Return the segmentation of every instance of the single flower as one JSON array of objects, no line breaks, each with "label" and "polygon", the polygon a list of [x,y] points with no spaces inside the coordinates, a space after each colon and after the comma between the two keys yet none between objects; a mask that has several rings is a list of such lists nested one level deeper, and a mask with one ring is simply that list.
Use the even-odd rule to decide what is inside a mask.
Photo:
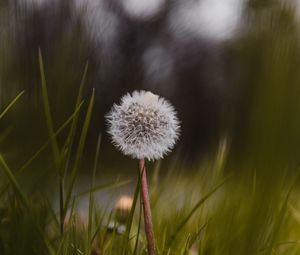
[{"label": "single flower", "polygon": [[121,222],[122,223],[126,223],[127,220],[130,215],[130,212],[132,207],[133,201],[132,197],[124,195],[122,196],[121,196],[117,202],[115,207],[116,211],[116,217],[117,221]]},{"label": "single flower", "polygon": [[108,132],[111,136],[114,145],[122,151],[126,155],[139,159],[145,158],[149,160],[156,160],[161,158],[173,148],[179,136],[179,122],[174,107],[165,99],[150,92],[142,91],[135,91],[131,94],[127,94],[121,98],[121,104],[115,104],[110,112],[106,116],[109,127]]},{"label": "single flower", "polygon": [[113,105],[112,109],[106,116],[109,127],[108,132],[111,136],[113,142],[123,153],[139,160],[139,164],[141,180],[141,198],[143,202],[143,207],[145,227],[145,231],[148,245],[147,246],[148,255],[155,255],[155,242],[150,202],[148,191],[147,177],[145,163],[145,158],[149,160],[156,160],[162,158],[166,154],[171,151],[178,139],[180,126],[174,107],[168,101],[161,97],[150,92],[142,91],[135,91],[131,94],[127,94],[122,97],[120,104]]}]

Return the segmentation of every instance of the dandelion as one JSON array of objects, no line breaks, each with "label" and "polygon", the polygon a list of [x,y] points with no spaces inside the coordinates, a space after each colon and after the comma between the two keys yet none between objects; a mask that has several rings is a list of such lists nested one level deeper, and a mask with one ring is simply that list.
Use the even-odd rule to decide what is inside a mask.
[{"label": "dandelion", "polygon": [[108,132],[111,136],[114,145],[126,155],[139,160],[139,165],[141,176],[141,191],[144,213],[145,228],[148,244],[148,254],[153,255],[155,252],[153,226],[149,198],[147,181],[145,163],[145,159],[152,161],[162,158],[172,150],[178,139],[179,133],[179,122],[174,107],[166,100],[150,92],[142,91],[135,91],[131,94],[127,94],[121,98],[121,104],[115,104],[110,112],[106,116],[109,127]]},{"label": "dandelion", "polygon": [[116,205],[116,217],[119,222],[124,223],[128,218],[130,213],[131,207],[132,209],[133,200],[131,197],[127,196],[121,196],[117,202]]},{"label": "dandelion", "polygon": [[179,124],[174,107],[166,100],[150,92],[142,91],[135,91],[132,95],[128,94],[123,97],[120,105],[115,104],[107,116],[109,127],[108,131],[112,138],[113,143],[126,155],[139,159],[145,158],[149,160],[156,160],[161,158],[173,148],[178,138],[179,130]]}]

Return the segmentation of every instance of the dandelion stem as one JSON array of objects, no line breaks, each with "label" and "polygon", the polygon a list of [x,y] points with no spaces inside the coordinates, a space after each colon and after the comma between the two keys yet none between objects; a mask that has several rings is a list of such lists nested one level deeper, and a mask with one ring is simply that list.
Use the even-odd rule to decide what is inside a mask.
[{"label": "dandelion stem", "polygon": [[146,171],[145,162],[144,158],[139,160],[139,165],[141,176],[141,193],[143,205],[144,218],[145,230],[146,235],[148,244],[148,255],[154,255],[155,253],[155,244],[153,226],[152,219],[151,210],[148,191],[147,176]]}]

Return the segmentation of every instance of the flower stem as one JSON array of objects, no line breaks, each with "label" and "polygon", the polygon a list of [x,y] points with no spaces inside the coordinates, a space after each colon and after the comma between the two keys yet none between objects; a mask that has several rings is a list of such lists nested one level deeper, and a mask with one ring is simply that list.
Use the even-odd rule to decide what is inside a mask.
[{"label": "flower stem", "polygon": [[143,205],[144,218],[145,230],[146,235],[148,244],[148,255],[154,255],[155,253],[155,244],[153,227],[151,210],[148,191],[147,176],[146,171],[145,162],[144,158],[139,160],[139,165],[141,176],[141,193]]}]

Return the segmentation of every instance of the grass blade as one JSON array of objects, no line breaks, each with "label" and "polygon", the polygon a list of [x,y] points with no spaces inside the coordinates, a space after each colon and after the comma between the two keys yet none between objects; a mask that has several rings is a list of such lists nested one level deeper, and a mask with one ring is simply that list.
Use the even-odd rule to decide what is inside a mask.
[{"label": "grass blade", "polygon": [[91,119],[91,117],[93,109],[95,96],[95,91],[93,90],[92,94],[87,111],[85,119],[80,137],[79,143],[76,154],[73,169],[70,176],[70,181],[68,189],[64,206],[64,217],[65,217],[67,209],[68,209],[72,193],[76,179],[79,165],[81,160],[85,143],[87,134]]},{"label": "grass blade", "polygon": [[[89,194],[89,200],[88,219],[88,232],[87,236],[88,246],[88,253],[90,252],[90,248],[92,233],[93,220],[94,202],[94,198],[92,190],[91,192]],[[91,181],[90,190],[91,188],[91,191],[95,185],[96,174],[99,158],[100,150],[101,138],[101,134],[99,134],[97,142],[95,156],[92,174]]]},{"label": "grass blade", "polygon": [[[63,169],[62,170],[64,175],[68,168],[74,140],[75,135],[78,122],[78,116],[79,115],[75,116],[72,122],[70,130],[67,138],[64,145],[63,150],[63,151],[67,151],[67,153],[64,159],[63,165]],[[78,93],[76,101],[75,109],[79,106],[82,99],[84,85],[86,81],[86,79],[88,68],[88,61],[85,66],[85,67],[82,79],[80,84]]]},{"label": "grass blade", "polygon": [[215,187],[209,192],[201,199],[199,200],[190,212],[181,222],[174,233],[171,237],[170,241],[169,241],[167,246],[170,247],[174,241],[181,230],[182,230],[189,220],[191,218],[201,205],[203,205],[205,201],[209,198],[221,187],[229,180],[229,177],[228,177]]},{"label": "grass blade", "polygon": [[119,181],[115,182],[115,181],[111,183],[99,185],[92,188],[86,191],[81,192],[81,193],[76,196],[78,198],[83,196],[88,195],[91,193],[99,192],[104,190],[111,189],[112,189],[123,186],[131,182],[131,180],[125,180],[127,181],[117,182]]},{"label": "grass blade", "polygon": [[124,250],[123,254],[125,255],[127,251],[128,244],[130,240],[130,233],[132,225],[133,219],[134,214],[136,206],[140,192],[141,184],[141,177],[139,171],[138,174],[138,180],[134,195],[134,197],[132,205],[129,216],[127,222],[126,227],[126,231],[124,237],[125,237],[124,242]]},{"label": "grass blade", "polygon": [[45,73],[42,56],[41,49],[39,49],[38,53],[39,61],[40,73],[41,79],[42,93],[44,109],[49,135],[49,137],[54,137],[52,140],[51,138],[51,144],[54,160],[55,165],[57,169],[57,171],[59,171],[60,159],[60,153],[58,145],[57,140],[55,139],[54,132],[53,122],[51,114],[50,105],[48,95],[46,82]]},{"label": "grass blade", "polygon": [[0,153],[0,163],[1,163],[4,174],[5,174],[11,183],[17,193],[23,204],[27,209],[29,208],[28,203],[19,185],[12,172],[5,161],[2,155]]},{"label": "grass blade", "polygon": [[19,93],[12,101],[4,110],[0,115],[0,121],[10,109],[19,99],[25,92],[26,91],[23,91]]},{"label": "grass blade", "polygon": [[135,245],[133,255],[137,255],[137,252],[139,240],[140,231],[141,227],[142,213],[142,203],[140,203],[139,218],[138,224],[138,228],[137,232]]}]

